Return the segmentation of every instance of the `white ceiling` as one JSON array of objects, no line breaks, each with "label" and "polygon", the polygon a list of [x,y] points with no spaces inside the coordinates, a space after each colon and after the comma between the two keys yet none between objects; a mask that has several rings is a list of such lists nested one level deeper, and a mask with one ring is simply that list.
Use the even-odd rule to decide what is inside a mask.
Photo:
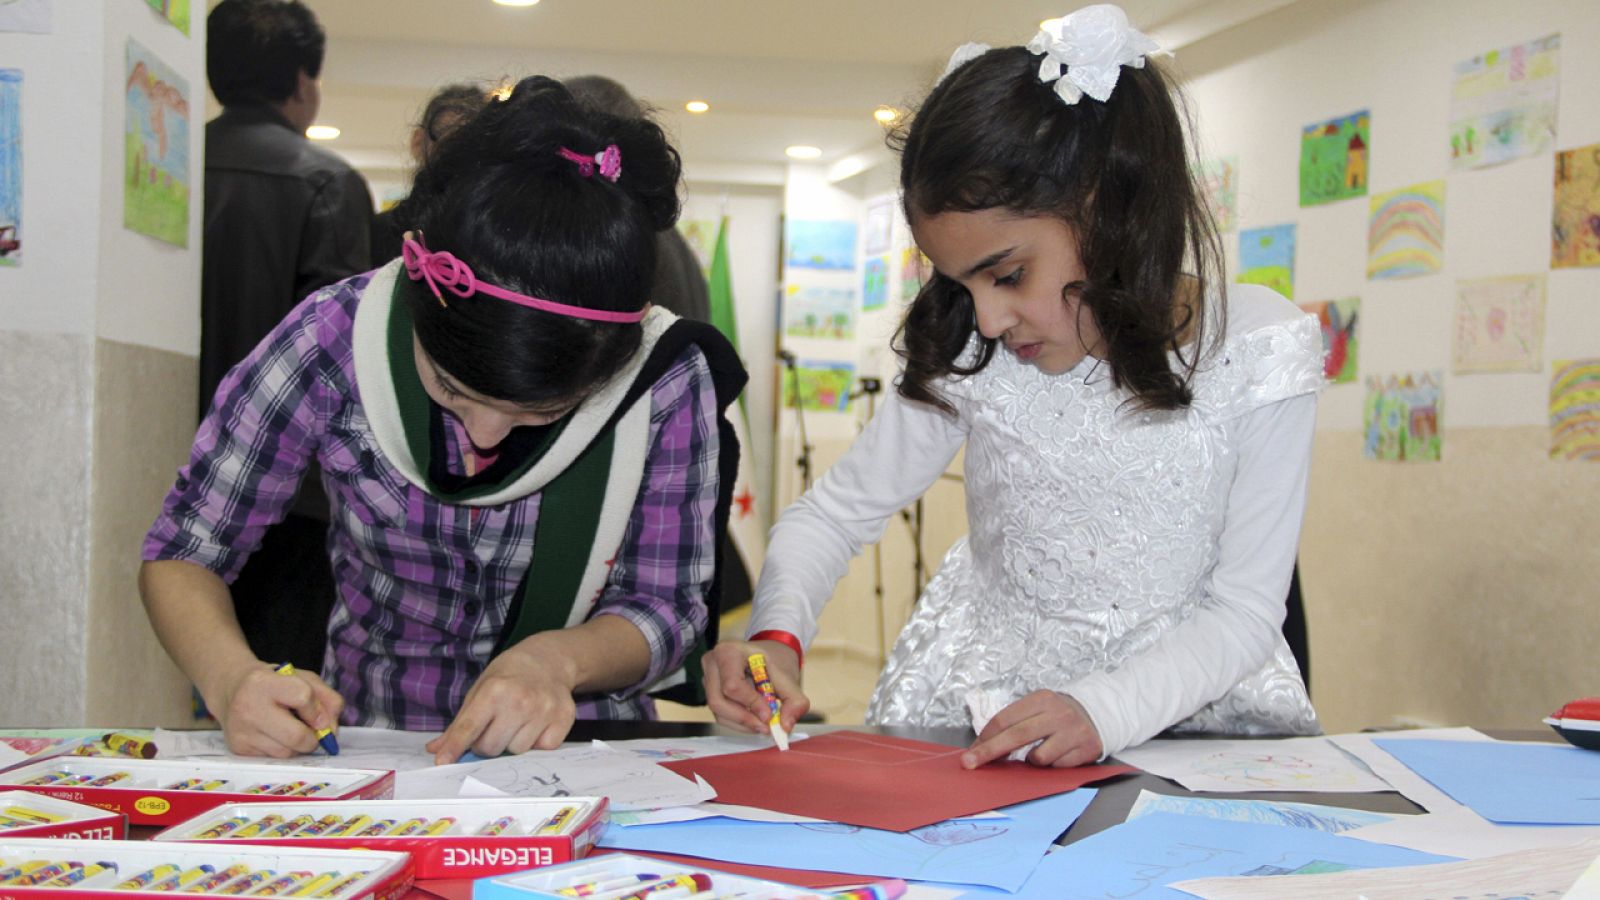
[{"label": "white ceiling", "polygon": [[[545,0],[530,8],[507,8],[485,0],[307,0],[329,33],[321,119],[344,133],[328,145],[373,175],[399,177],[409,128],[432,90],[453,80],[497,81],[528,75],[608,74],[655,107],[684,156],[688,178],[705,181],[779,183],[786,145],[804,143],[822,147],[824,163],[882,147],[882,130],[870,117],[877,105],[911,106],[927,88],[954,47],[968,40],[1021,44],[1031,37],[1041,19],[1071,10],[1051,0],[567,0]],[[1171,47],[1189,43],[1292,0],[1123,0],[1132,21]],[[682,109],[690,98],[709,101],[712,112],[694,117]]]}]

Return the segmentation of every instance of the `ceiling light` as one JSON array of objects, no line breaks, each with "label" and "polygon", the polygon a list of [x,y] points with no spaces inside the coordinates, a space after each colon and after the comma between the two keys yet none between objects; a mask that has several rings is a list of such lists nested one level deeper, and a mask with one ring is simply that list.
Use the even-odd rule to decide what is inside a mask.
[{"label": "ceiling light", "polygon": [[1048,18],[1041,21],[1039,26],[1041,31],[1047,31],[1051,30],[1052,26],[1059,22],[1060,18]]},{"label": "ceiling light", "polygon": [[512,7],[529,7],[537,4],[541,0],[494,0],[495,4]]},{"label": "ceiling light", "polygon": [[305,135],[312,140],[332,140],[338,138],[342,131],[337,127],[326,125],[312,125],[306,129]]},{"label": "ceiling light", "polygon": [[701,114],[709,111],[710,107],[706,101],[700,100],[693,100],[686,103],[685,107],[688,112],[695,114]]},{"label": "ceiling light", "polygon": [[879,106],[874,111],[873,116],[875,120],[882,124],[891,124],[899,118],[900,112],[895,108],[888,106]]},{"label": "ceiling light", "polygon": [[786,148],[784,152],[788,157],[798,160],[811,160],[818,159],[822,154],[821,149],[815,146],[807,145],[793,145]]}]

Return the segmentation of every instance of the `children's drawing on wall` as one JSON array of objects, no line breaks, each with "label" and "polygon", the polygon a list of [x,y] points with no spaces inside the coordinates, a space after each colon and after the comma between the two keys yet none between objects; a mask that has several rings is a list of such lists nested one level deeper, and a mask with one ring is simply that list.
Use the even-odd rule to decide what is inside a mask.
[{"label": "children's drawing on wall", "polygon": [[139,43],[129,39],[126,49],[126,108],[124,206],[124,227],[179,246],[187,246],[190,191],[189,154],[189,84]]},{"label": "children's drawing on wall", "polygon": [[789,268],[831,270],[850,270],[854,268],[855,258],[856,224],[849,221],[803,220],[788,220],[786,227],[786,264]]},{"label": "children's drawing on wall", "polygon": [[1544,329],[1545,275],[1527,275],[1459,281],[1453,349],[1453,369],[1454,373],[1537,372],[1542,368],[1542,338]]},{"label": "children's drawing on wall", "polygon": [[1208,160],[1201,163],[1197,174],[1202,193],[1202,199],[1213,216],[1218,232],[1229,232],[1237,229],[1238,160],[1235,155]]},{"label": "children's drawing on wall", "polygon": [[895,207],[895,199],[892,195],[872,199],[867,203],[863,223],[863,254],[869,256],[887,253],[890,248]]},{"label": "children's drawing on wall", "polygon": [[1445,181],[1440,180],[1416,185],[1374,196],[1370,199],[1368,279],[1396,279],[1437,273],[1443,266]]},{"label": "children's drawing on wall", "polygon": [[1558,34],[1521,44],[1495,49],[1456,64],[1454,68],[1450,114],[1450,136],[1452,169],[1478,168],[1548,151],[1556,133],[1560,38]]},{"label": "children's drawing on wall", "polygon": [[190,32],[190,0],[146,0],[149,6],[170,24],[187,36]]},{"label": "children's drawing on wall", "polygon": [[1237,281],[1265,285],[1275,290],[1287,298],[1293,299],[1293,287],[1296,227],[1293,223],[1256,229],[1248,229],[1240,232],[1240,270]]},{"label": "children's drawing on wall", "polygon": [[19,267],[21,260],[21,171],[22,159],[21,100],[22,70],[0,68],[0,266]]},{"label": "children's drawing on wall", "polygon": [[1587,146],[1557,153],[1555,159],[1554,196],[1552,227],[1552,268],[1600,266],[1600,143]]},{"label": "children's drawing on wall", "polygon": [[52,29],[52,0],[0,0],[0,31],[39,33],[50,33]]},{"label": "children's drawing on wall", "polygon": [[1357,326],[1359,318],[1360,297],[1351,297],[1342,299],[1299,304],[1302,309],[1318,318],[1322,331],[1324,350],[1324,376],[1330,383],[1339,384],[1354,382],[1358,371],[1358,349]]},{"label": "children's drawing on wall", "polygon": [[853,340],[856,332],[856,295],[854,289],[816,286],[788,285],[785,290],[784,317],[784,333],[792,337],[823,338],[841,340]]},{"label": "children's drawing on wall", "polygon": [[1368,191],[1368,165],[1370,138],[1370,112],[1363,110],[1348,115],[1305,126],[1302,130],[1300,168],[1300,203],[1301,207],[1324,204],[1344,199],[1366,195]]},{"label": "children's drawing on wall", "polygon": [[900,250],[899,281],[899,295],[902,302],[907,303],[915,299],[925,281],[931,276],[932,268],[931,262],[916,246],[907,246]]},{"label": "children's drawing on wall", "polygon": [[1550,389],[1551,459],[1600,461],[1600,358],[1555,360]]},{"label": "children's drawing on wall", "polygon": [[854,364],[842,362],[802,360],[791,373],[786,372],[782,375],[784,408],[795,408],[797,387],[801,409],[809,411],[848,412],[850,408],[850,395],[855,375]]},{"label": "children's drawing on wall", "polygon": [[708,277],[717,237],[718,221],[703,219],[680,219],[677,224],[677,229],[690,248],[699,264],[702,273]]},{"label": "children's drawing on wall", "polygon": [[863,312],[879,309],[886,306],[888,295],[889,266],[887,256],[875,256],[865,262],[863,276],[862,305]]},{"label": "children's drawing on wall", "polygon": [[1370,459],[1390,461],[1437,461],[1441,459],[1442,439],[1440,431],[1443,375],[1440,371],[1386,376],[1382,378],[1368,376],[1364,416],[1365,438],[1364,455]]}]

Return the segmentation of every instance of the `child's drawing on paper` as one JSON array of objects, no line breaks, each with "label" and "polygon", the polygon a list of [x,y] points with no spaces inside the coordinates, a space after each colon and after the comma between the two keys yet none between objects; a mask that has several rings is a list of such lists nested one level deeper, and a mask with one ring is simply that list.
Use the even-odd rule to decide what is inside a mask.
[{"label": "child's drawing on paper", "polygon": [[1443,263],[1445,181],[1433,181],[1370,197],[1368,277],[1372,279],[1391,279],[1418,276],[1439,272]]},{"label": "child's drawing on paper", "polygon": [[1547,151],[1556,133],[1560,35],[1551,35],[1528,43],[1494,49],[1455,65],[1450,112],[1451,165],[1455,169],[1477,168]]},{"label": "child's drawing on paper", "polygon": [[1600,266],[1600,143],[1557,153],[1555,158],[1554,201],[1552,225],[1552,268],[1560,268]]},{"label": "child's drawing on paper", "polygon": [[1351,297],[1343,299],[1300,304],[1302,309],[1318,318],[1322,333],[1324,349],[1324,375],[1330,383],[1338,384],[1354,382],[1358,369],[1358,353],[1357,324],[1359,319],[1360,297]]},{"label": "child's drawing on paper", "polygon": [[1558,360],[1554,363],[1550,391],[1551,459],[1600,461],[1600,358]]},{"label": "child's drawing on paper", "polygon": [[1545,275],[1532,275],[1479,279],[1459,282],[1453,350],[1453,371],[1459,373],[1539,371],[1542,364],[1542,339],[1544,327]]},{"label": "child's drawing on paper", "polygon": [[130,229],[178,246],[187,246],[190,194],[189,149],[189,88],[187,82],[137,42],[129,40],[126,46],[126,117],[124,183],[124,226]]},{"label": "child's drawing on paper", "polygon": [[1271,288],[1287,298],[1293,298],[1296,227],[1294,223],[1240,231],[1240,269],[1237,280],[1246,283],[1261,284]]},{"label": "child's drawing on paper", "polygon": [[1364,455],[1370,459],[1396,461],[1438,461],[1441,457],[1440,415],[1442,402],[1442,372],[1410,373],[1384,378],[1368,377],[1364,418],[1365,434]]},{"label": "child's drawing on paper", "polygon": [[1364,110],[1302,127],[1300,170],[1300,206],[1318,205],[1367,194],[1368,158],[1370,139],[1370,112]]}]

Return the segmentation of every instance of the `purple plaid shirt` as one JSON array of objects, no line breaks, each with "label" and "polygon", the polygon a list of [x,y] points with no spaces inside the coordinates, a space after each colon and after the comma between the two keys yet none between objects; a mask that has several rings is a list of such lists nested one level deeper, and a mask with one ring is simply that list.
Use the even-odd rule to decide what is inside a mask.
[{"label": "purple plaid shirt", "polygon": [[[446,727],[488,661],[530,558],[541,495],[476,510],[439,501],[405,479],[380,453],[369,428],[355,378],[351,326],[367,274],[325,288],[303,301],[223,382],[143,548],[144,560],[180,559],[206,567],[231,582],[268,527],[283,516],[311,459],[320,463],[331,506],[330,553],[339,596],[331,617],[323,676],[346,700],[344,723],[436,731]],[[713,571],[713,513],[717,490],[717,424],[713,383],[703,355],[691,349],[651,389],[650,449],[639,496],[605,588],[591,615],[619,615],[639,628],[652,649],[649,670],[637,684],[612,694],[577,696],[578,718],[651,718],[655,707],[643,690],[681,665],[708,621],[704,599]],[[463,470],[464,431],[448,412],[450,467]]]}]

